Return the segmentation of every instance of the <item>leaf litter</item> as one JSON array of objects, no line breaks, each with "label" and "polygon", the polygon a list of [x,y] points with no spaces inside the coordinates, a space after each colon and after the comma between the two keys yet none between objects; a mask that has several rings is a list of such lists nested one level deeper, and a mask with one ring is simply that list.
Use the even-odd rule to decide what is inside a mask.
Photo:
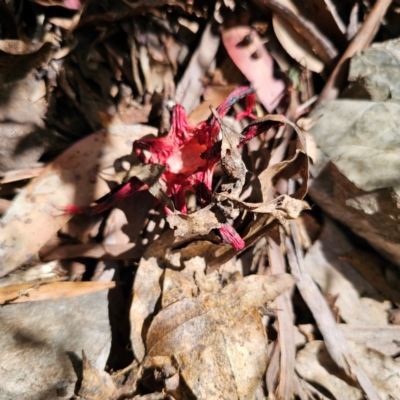
[{"label": "leaf litter", "polygon": [[[79,398],[84,399],[233,399],[398,398],[398,248],[398,186],[395,173],[398,42],[394,23],[396,11],[387,0],[364,2],[361,10],[341,1],[315,0],[307,6],[290,1],[212,2],[86,2],[66,1],[7,3],[0,7],[0,107],[1,153],[0,310],[2,347],[0,397],[27,399]],[[374,37],[391,40],[368,47]]]}]

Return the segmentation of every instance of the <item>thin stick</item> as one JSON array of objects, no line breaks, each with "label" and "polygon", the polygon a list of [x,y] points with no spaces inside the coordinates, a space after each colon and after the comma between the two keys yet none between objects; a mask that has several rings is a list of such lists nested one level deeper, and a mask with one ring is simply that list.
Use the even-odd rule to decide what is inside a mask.
[{"label": "thin stick", "polygon": [[286,238],[287,255],[292,274],[297,281],[296,284],[302,297],[311,311],[315,319],[317,325],[323,337],[327,349],[333,361],[351,377],[356,379],[369,400],[379,400],[380,398],[369,378],[364,371],[358,364],[352,355],[350,349],[342,332],[338,326],[331,312],[327,303],[322,294],[308,272],[304,264],[303,252],[300,244],[297,238],[297,226],[293,220],[290,224],[294,242],[296,247],[294,248],[290,238]]},{"label": "thin stick", "polygon": [[[291,300],[289,292],[286,291],[276,298],[276,307],[280,310],[277,314],[278,334],[278,342],[281,355],[280,359],[279,378],[279,382],[276,393],[278,399],[288,399],[292,398],[294,391],[294,380],[295,348],[293,322],[293,313]],[[272,236],[267,236],[268,246],[268,253],[272,275],[286,272],[286,267],[284,257],[281,249],[279,245]]]}]

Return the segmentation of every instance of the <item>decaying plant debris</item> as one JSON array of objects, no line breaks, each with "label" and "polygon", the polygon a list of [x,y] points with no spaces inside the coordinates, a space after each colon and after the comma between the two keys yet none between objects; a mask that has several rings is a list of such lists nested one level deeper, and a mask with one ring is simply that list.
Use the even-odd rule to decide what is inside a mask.
[{"label": "decaying plant debris", "polygon": [[252,0],[248,2],[174,1],[9,0],[0,3],[0,225],[0,368],[0,398],[25,400],[52,399],[116,400],[121,399],[400,399],[399,342],[399,296],[397,116],[398,96],[399,13],[389,0],[355,2],[316,0],[302,4],[291,0]]}]

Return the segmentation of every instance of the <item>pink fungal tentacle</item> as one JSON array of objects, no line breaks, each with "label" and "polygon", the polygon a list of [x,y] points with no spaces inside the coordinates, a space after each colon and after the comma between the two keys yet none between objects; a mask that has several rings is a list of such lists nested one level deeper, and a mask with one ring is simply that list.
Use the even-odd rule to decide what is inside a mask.
[{"label": "pink fungal tentacle", "polygon": [[224,242],[227,243],[231,244],[236,250],[241,250],[245,247],[245,243],[244,241],[235,229],[228,223],[224,223],[222,227],[218,230]]},{"label": "pink fungal tentacle", "polygon": [[[171,128],[167,135],[162,137],[143,138],[135,141],[132,149],[142,162],[153,164],[157,163],[166,167],[160,178],[166,185],[166,193],[173,201],[176,209],[182,213],[187,213],[186,196],[187,192],[194,192],[202,208],[212,203],[212,180],[215,167],[221,159],[221,140],[219,136],[220,126],[214,115],[210,115],[208,119],[195,126],[191,125],[184,109],[181,105],[176,105],[173,111]],[[64,208],[64,214],[86,214],[91,215],[103,212],[115,206],[122,200],[138,191],[148,189],[148,186],[136,178],[132,178],[129,182],[123,185],[115,192],[98,204],[88,207],[68,206]],[[252,113],[255,103],[255,97],[253,87],[245,86],[236,89],[226,98],[216,110],[222,119],[227,114],[233,105],[241,99],[246,99],[246,110],[236,115],[237,119],[248,117],[252,119],[256,118]],[[237,250],[243,249],[245,245],[244,241],[236,231],[229,223],[225,222],[218,232],[225,243],[229,243]],[[244,130],[238,147],[242,146],[255,136],[279,123],[269,121],[264,123],[250,125]],[[171,210],[165,210],[170,214]]]},{"label": "pink fungal tentacle", "polygon": [[149,188],[147,184],[142,183],[140,180],[133,176],[130,181],[121,186],[118,190],[110,195],[104,200],[93,206],[81,207],[73,205],[63,207],[63,213],[60,215],[80,214],[91,215],[95,215],[101,213],[110,209],[114,207],[120,203],[124,199],[131,196],[135,193],[139,191],[146,190]]}]

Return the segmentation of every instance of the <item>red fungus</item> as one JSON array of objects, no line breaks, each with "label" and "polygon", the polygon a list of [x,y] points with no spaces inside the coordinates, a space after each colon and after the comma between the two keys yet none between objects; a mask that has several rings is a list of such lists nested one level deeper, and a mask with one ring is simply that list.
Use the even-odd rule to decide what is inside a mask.
[{"label": "red fungus", "polygon": [[[171,129],[165,137],[137,139],[132,146],[134,151],[143,163],[160,164],[167,167],[161,176],[167,189],[167,194],[173,201],[176,209],[185,214],[187,213],[185,196],[188,191],[195,193],[198,200],[203,207],[211,203],[212,199],[212,177],[216,165],[221,159],[221,150],[220,127],[216,118],[212,115],[205,121],[195,126],[191,125],[187,119],[186,113],[181,105],[176,105],[173,112]],[[123,199],[138,191],[148,189],[148,185],[143,183],[138,178],[134,177],[105,200],[94,206],[88,207],[66,206],[65,214],[77,213],[90,215],[102,212],[116,205]],[[222,119],[234,104],[241,99],[246,98],[246,110],[238,115],[237,119],[245,117],[256,118],[252,113],[255,101],[254,93],[252,87],[246,86],[235,90],[228,97],[216,110]],[[236,249],[244,248],[244,241],[231,225],[225,222],[219,231],[224,242],[229,243]],[[270,122],[269,126],[251,125],[243,131],[239,146],[243,146],[249,140],[274,124]]]}]

